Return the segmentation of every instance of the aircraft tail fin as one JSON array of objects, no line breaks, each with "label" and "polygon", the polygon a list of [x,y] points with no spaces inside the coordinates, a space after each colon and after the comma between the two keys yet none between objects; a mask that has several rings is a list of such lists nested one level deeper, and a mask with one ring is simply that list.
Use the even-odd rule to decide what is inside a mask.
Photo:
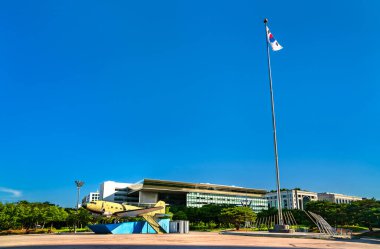
[{"label": "aircraft tail fin", "polygon": [[158,201],[155,205],[154,207],[163,207],[163,208],[154,212],[154,214],[165,214],[165,210],[166,204],[164,201]]}]

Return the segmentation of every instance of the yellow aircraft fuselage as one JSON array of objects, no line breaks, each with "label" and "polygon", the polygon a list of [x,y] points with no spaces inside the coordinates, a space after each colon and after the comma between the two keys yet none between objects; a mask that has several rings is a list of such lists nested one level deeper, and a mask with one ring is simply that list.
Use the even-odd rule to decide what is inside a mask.
[{"label": "yellow aircraft fuselage", "polygon": [[153,216],[157,214],[165,214],[165,202],[161,201],[157,202],[155,206],[151,208],[145,208],[129,205],[121,204],[113,202],[103,201],[91,201],[91,202],[84,204],[83,207],[90,211],[90,212],[106,216],[127,216],[134,217],[144,215],[149,215]]}]

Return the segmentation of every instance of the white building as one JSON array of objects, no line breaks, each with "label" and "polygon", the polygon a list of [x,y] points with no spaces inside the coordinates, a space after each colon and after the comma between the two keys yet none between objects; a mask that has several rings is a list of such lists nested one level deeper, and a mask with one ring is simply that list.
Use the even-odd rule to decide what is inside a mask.
[{"label": "white building", "polygon": [[322,201],[326,201],[333,202],[339,204],[347,203],[346,204],[353,202],[351,201],[356,201],[364,199],[361,197],[353,196],[343,195],[345,194],[331,193],[326,192],[324,193],[318,193],[318,199]]},{"label": "white building", "polygon": [[91,201],[96,201],[100,199],[100,195],[99,192],[90,192],[89,194],[82,199],[82,203],[87,203]]},{"label": "white building", "polygon": [[[318,200],[318,194],[314,192],[292,189],[294,190],[285,190],[281,191],[282,208],[287,209],[299,209],[303,210],[305,207],[306,203],[310,201],[314,201]],[[265,195],[265,197],[268,201],[268,206],[271,207],[276,207],[277,209],[277,192],[270,192]]]},{"label": "white building", "polygon": [[127,188],[131,185],[133,184],[129,183],[123,183],[111,181],[106,181],[100,184],[100,200],[102,200],[121,203],[126,202],[131,200],[127,196],[128,190]]},{"label": "white building", "polygon": [[154,204],[159,200],[165,201],[169,205],[175,205],[193,207],[201,207],[208,204],[224,204],[240,206],[243,205],[248,205],[256,212],[268,209],[268,201],[264,197],[266,191],[264,190],[231,186],[203,183],[193,183],[151,179],[144,179],[134,184],[117,182],[111,181],[107,181],[100,184],[99,199],[102,200],[120,203],[126,203],[130,205],[150,205]]}]

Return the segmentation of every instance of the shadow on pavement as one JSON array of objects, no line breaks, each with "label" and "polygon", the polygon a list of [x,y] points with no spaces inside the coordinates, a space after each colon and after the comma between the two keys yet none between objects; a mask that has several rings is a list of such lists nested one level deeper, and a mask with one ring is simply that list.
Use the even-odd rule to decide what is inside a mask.
[{"label": "shadow on pavement", "polygon": [[365,238],[361,238],[359,239],[343,240],[338,240],[337,238],[337,241],[343,241],[348,242],[359,243],[372,244],[376,244],[380,245],[380,239]]}]

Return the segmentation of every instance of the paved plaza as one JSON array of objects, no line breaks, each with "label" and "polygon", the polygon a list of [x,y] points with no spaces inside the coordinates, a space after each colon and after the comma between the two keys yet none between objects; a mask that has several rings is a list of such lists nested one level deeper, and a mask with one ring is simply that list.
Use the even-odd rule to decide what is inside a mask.
[{"label": "paved plaza", "polygon": [[281,248],[288,249],[292,248],[317,249],[351,249],[355,248],[366,249],[373,249],[380,248],[380,243],[376,241],[367,240],[328,240],[316,239],[282,238],[257,237],[228,235],[221,235],[217,233],[199,232],[192,232],[188,234],[162,234],[164,235],[150,234],[116,235],[78,234],[63,234],[41,235],[22,235],[0,236],[0,248],[35,248],[50,249],[54,248],[61,249],[88,249],[92,248],[103,249],[151,249],[155,248],[162,249],[214,249],[218,248],[227,249],[238,249],[249,248],[262,249]]}]

